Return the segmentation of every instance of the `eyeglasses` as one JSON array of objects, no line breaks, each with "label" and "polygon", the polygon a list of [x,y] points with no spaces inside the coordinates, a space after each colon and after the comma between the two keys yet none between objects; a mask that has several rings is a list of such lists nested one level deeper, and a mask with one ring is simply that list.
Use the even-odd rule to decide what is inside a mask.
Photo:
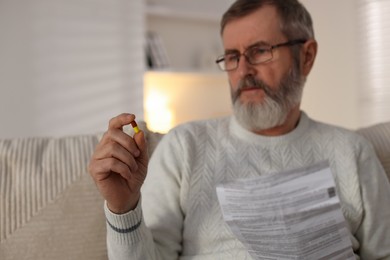
[{"label": "eyeglasses", "polygon": [[252,65],[257,65],[269,61],[273,59],[273,49],[285,46],[292,46],[298,44],[303,44],[308,40],[300,39],[290,41],[270,46],[254,46],[246,50],[242,53],[231,53],[225,54],[217,58],[216,62],[221,70],[226,71],[232,71],[238,68],[238,66],[241,56],[245,57],[247,62]]}]

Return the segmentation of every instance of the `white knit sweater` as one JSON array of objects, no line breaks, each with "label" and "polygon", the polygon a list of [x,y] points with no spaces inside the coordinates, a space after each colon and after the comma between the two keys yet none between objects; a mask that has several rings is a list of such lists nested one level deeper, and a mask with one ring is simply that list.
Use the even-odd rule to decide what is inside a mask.
[{"label": "white knit sweater", "polygon": [[363,138],[347,130],[316,122],[310,119],[303,112],[299,124],[295,130],[283,136],[271,137],[257,135],[242,128],[233,117],[194,122],[177,127],[164,137],[155,151],[150,161],[148,175],[142,190],[142,201],[135,210],[123,215],[114,215],[105,207],[107,222],[107,237],[109,256],[111,260],[132,259],[150,260],[155,259],[200,259],[205,260],[226,259],[252,259],[243,246],[235,237],[223,219],[216,193],[216,184],[242,178],[270,174],[311,165],[325,160],[329,161],[336,184],[342,210],[348,225],[354,252],[362,259],[390,258],[390,208],[388,203],[390,196],[390,186],[383,169],[375,155],[371,145]]}]

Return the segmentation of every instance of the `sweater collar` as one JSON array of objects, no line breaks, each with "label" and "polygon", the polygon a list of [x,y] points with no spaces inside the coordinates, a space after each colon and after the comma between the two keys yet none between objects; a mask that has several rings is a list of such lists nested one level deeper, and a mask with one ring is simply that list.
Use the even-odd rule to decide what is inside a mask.
[{"label": "sweater collar", "polygon": [[230,124],[230,131],[232,135],[241,140],[251,143],[260,144],[264,146],[267,145],[274,145],[276,144],[290,142],[299,138],[309,129],[310,120],[305,112],[301,111],[301,114],[299,122],[296,128],[286,134],[278,136],[267,136],[256,134],[242,127],[238,122],[234,116],[231,117]]}]

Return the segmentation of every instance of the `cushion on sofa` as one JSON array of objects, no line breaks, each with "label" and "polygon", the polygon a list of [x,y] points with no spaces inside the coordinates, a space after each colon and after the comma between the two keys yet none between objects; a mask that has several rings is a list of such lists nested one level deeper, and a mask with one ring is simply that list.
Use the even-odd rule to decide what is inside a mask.
[{"label": "cushion on sofa", "polygon": [[378,157],[382,164],[390,181],[390,122],[385,122],[362,128],[356,131],[363,136],[371,142],[376,152]]},{"label": "cushion on sofa", "polygon": [[103,201],[86,169],[90,157],[99,138],[94,135],[57,138],[29,138],[6,140],[0,140],[0,170],[1,174],[0,185],[0,227],[0,259],[106,259],[104,216],[102,209]]}]

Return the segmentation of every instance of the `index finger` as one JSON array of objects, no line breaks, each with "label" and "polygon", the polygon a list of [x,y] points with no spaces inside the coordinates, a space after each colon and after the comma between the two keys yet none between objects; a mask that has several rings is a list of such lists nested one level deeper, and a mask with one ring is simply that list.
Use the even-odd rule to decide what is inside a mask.
[{"label": "index finger", "polygon": [[127,113],[123,113],[109,120],[109,129],[122,129],[123,127],[124,126],[130,124],[135,119],[135,115]]}]

